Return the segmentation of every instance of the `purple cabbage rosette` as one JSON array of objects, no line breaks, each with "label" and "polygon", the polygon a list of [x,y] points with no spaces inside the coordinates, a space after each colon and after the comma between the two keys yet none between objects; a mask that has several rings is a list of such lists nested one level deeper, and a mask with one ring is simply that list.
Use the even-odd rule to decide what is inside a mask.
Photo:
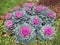
[{"label": "purple cabbage rosette", "polygon": [[47,41],[45,40],[52,40],[54,37],[56,32],[54,27],[50,25],[46,25],[42,27],[41,30],[37,31],[38,33],[37,32],[39,39]]},{"label": "purple cabbage rosette", "polygon": [[5,24],[7,32],[12,32],[12,31],[14,28],[14,24],[12,20],[11,21],[12,17],[12,15],[13,14],[9,13],[6,15],[6,19]]},{"label": "purple cabbage rosette", "polygon": [[31,25],[27,23],[24,23],[20,25],[16,28],[15,29],[15,33],[16,41],[17,41],[23,44],[23,43],[27,44],[35,40],[36,35],[35,30],[35,28]]}]

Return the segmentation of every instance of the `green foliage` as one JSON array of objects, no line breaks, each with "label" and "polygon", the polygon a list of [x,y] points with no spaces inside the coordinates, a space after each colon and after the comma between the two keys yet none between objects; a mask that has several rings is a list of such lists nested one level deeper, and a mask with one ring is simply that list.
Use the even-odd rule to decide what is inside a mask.
[{"label": "green foliage", "polygon": [[25,0],[0,0],[0,15],[2,15],[6,12],[7,12],[12,8],[15,6],[20,4],[21,1],[22,3],[27,1]]}]

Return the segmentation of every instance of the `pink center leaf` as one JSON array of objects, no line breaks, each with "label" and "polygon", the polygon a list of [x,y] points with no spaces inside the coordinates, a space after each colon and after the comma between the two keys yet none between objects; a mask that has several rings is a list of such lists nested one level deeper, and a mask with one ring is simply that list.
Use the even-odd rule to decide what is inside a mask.
[{"label": "pink center leaf", "polygon": [[50,12],[49,15],[50,18],[52,18],[56,15],[55,14],[54,12]]},{"label": "pink center leaf", "polygon": [[17,10],[21,7],[18,6],[16,6],[12,9],[16,11]]},{"label": "pink center leaf", "polygon": [[21,28],[21,35],[24,37],[29,37],[31,33],[31,31],[30,27],[26,26],[25,26]]},{"label": "pink center leaf", "polygon": [[16,12],[16,16],[17,18],[21,18],[23,16],[22,12],[18,12],[20,11]]},{"label": "pink center leaf", "polygon": [[8,20],[6,23],[6,26],[9,28],[11,28],[13,24],[12,20]]},{"label": "pink center leaf", "polygon": [[31,3],[27,3],[26,7],[27,6],[31,8],[33,7],[33,4]]},{"label": "pink center leaf", "polygon": [[48,10],[48,7],[43,6],[43,8],[44,10]]},{"label": "pink center leaf", "polygon": [[12,14],[10,13],[9,12],[6,16],[6,19],[11,19],[12,18]]},{"label": "pink center leaf", "polygon": [[40,19],[38,18],[34,18],[32,22],[33,22],[34,25],[38,25],[40,23]]},{"label": "pink center leaf", "polygon": [[52,28],[50,27],[46,27],[44,30],[45,35],[50,36],[52,36],[54,32]]},{"label": "pink center leaf", "polygon": [[37,6],[36,9],[37,12],[41,12],[42,10],[42,6]]}]

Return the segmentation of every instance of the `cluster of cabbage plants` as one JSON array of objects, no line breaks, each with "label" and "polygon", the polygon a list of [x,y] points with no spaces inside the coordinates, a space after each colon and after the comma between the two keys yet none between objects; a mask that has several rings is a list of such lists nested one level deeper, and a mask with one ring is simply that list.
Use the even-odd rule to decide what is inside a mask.
[{"label": "cluster of cabbage plants", "polygon": [[18,43],[23,43],[27,44],[35,40],[36,38],[37,35],[37,39],[38,37],[39,39],[44,41],[48,40],[52,40],[54,38],[56,31],[55,32],[55,27],[53,27],[55,19],[56,19],[56,13],[47,7],[45,6],[40,5],[38,6],[34,5],[34,3],[27,3],[22,6],[24,7],[16,7],[12,10],[14,11],[12,11],[6,15],[6,19],[5,24],[7,32],[12,32],[13,31],[15,35],[16,41],[20,42]]}]

